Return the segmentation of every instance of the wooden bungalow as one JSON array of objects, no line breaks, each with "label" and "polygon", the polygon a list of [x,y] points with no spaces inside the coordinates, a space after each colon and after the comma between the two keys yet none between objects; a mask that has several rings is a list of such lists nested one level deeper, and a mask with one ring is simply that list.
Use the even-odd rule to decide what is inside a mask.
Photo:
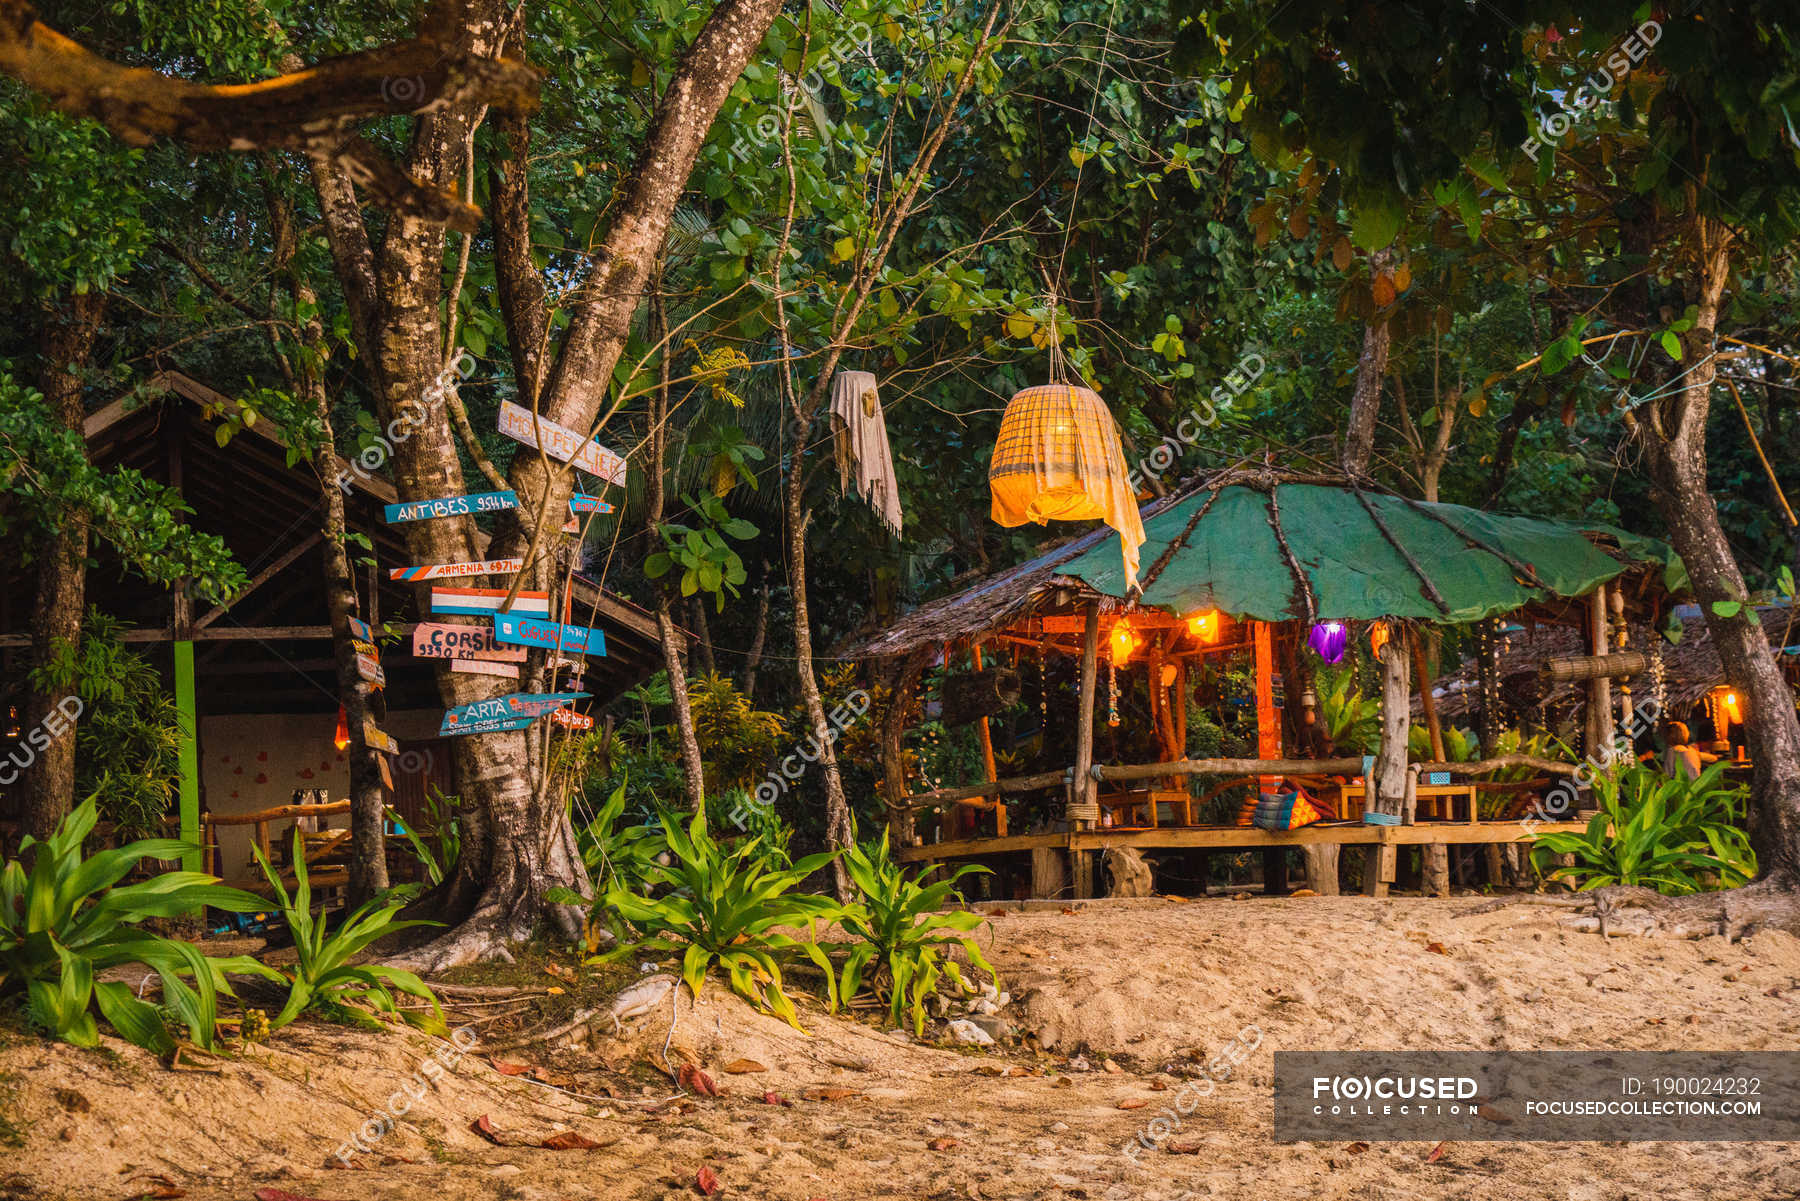
[{"label": "wooden bungalow", "polygon": [[[289,466],[285,444],[261,422],[220,445],[215,423],[235,402],[194,379],[172,372],[158,376],[159,397],[141,405],[114,404],[93,413],[85,423],[90,459],[103,468],[126,466],[179,491],[192,510],[188,522],[223,539],[250,576],[250,585],[227,605],[199,605],[127,572],[101,545],[88,578],[88,602],[131,625],[123,637],[164,672],[190,735],[183,748],[178,810],[184,831],[217,830],[212,869],[232,880],[251,877],[250,840],[271,831],[248,816],[283,809],[295,798],[341,798],[349,794],[348,762],[334,743],[339,700],[323,586],[319,484],[309,462]],[[381,727],[401,745],[392,761],[394,807],[416,820],[430,786],[455,794],[451,754],[438,733],[443,710],[435,680],[439,660],[415,659],[404,640],[383,653],[385,712]],[[411,564],[399,530],[383,521],[382,507],[399,499],[386,478],[342,461],[348,526],[369,539],[375,561],[359,581],[361,617],[408,633],[422,611],[421,585],[389,579],[389,568]],[[583,680],[596,708],[662,667],[654,617],[578,574],[572,599],[580,622],[604,629],[607,655],[589,661]],[[29,644],[30,575],[17,572],[0,587],[0,718],[16,711]],[[348,802],[329,802],[320,822],[344,825]],[[17,802],[0,787],[0,828]],[[275,820],[275,841],[294,814]]]},{"label": "wooden bungalow", "polygon": [[[1570,631],[1586,650],[1594,745],[1608,741],[1618,715],[1605,673],[1623,613],[1660,589],[1662,548],[1618,531],[1488,514],[1449,505],[1426,505],[1336,480],[1240,471],[1214,476],[1147,504],[1140,512],[1147,535],[1141,592],[1127,589],[1113,532],[1104,527],[1055,545],[1036,558],[930,602],[843,652],[881,663],[894,695],[881,731],[892,834],[907,862],[1031,860],[1031,895],[1096,895],[1098,856],[1105,851],[1303,849],[1313,890],[1336,893],[1338,847],[1367,847],[1364,891],[1381,896],[1395,876],[1396,848],[1421,845],[1431,888],[1443,888],[1445,846],[1514,843],[1561,822],[1482,819],[1477,797],[1488,773],[1528,767],[1540,786],[1575,764],[1513,755],[1460,764],[1446,761],[1417,629],[1422,624],[1479,622],[1506,614]],[[1381,747],[1375,756],[1342,753],[1321,735],[1307,647],[1371,639],[1381,650]],[[947,669],[941,704],[946,722],[974,715],[985,778],[915,791],[908,778],[903,716],[927,666]],[[1297,784],[1319,802],[1328,818],[1290,830],[1206,820],[1207,802],[1234,789],[1255,798],[1285,782]],[[990,722],[1016,705],[1033,679],[1043,729],[1068,732],[1034,772],[1001,777]],[[1240,705],[1255,713],[1254,756],[1189,758],[1189,705]],[[1417,671],[1434,748],[1423,761],[1407,754],[1412,674]],[[1104,740],[1122,753],[1131,739],[1097,738],[1097,728],[1118,732],[1121,694],[1128,692],[1142,761],[1108,761]],[[1221,695],[1219,665],[1234,662],[1248,667],[1243,695]],[[936,808],[961,816],[932,829],[918,815]]]}]

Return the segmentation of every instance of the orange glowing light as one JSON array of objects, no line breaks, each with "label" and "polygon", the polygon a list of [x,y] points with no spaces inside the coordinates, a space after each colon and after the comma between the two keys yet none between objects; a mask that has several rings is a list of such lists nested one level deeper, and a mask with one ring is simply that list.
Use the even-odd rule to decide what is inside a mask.
[{"label": "orange glowing light", "polygon": [[1115,665],[1122,665],[1127,663],[1141,642],[1126,620],[1120,620],[1114,626],[1109,638],[1112,660]]},{"label": "orange glowing light", "polygon": [[1197,611],[1187,617],[1187,623],[1191,633],[1202,643],[1209,644],[1216,642],[1219,636],[1219,624],[1220,616],[1217,610]]},{"label": "orange glowing light", "polygon": [[1722,712],[1729,722],[1740,723],[1744,720],[1739,695],[1734,691],[1724,691],[1720,704]]},{"label": "orange glowing light", "polygon": [[1390,633],[1386,623],[1382,621],[1374,621],[1369,627],[1368,634],[1371,653],[1374,658],[1379,659],[1383,647],[1390,641]]},{"label": "orange glowing light", "polygon": [[344,751],[350,744],[350,736],[348,726],[346,709],[340,704],[337,721],[333,742],[338,751]]}]

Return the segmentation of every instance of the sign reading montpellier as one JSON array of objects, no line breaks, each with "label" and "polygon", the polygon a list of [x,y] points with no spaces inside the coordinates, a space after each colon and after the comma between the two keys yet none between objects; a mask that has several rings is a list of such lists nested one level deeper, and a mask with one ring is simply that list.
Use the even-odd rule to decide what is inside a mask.
[{"label": "sign reading montpellier", "polygon": [[606,653],[604,633],[601,629],[547,621],[506,613],[495,613],[494,637],[500,643],[560,650],[565,653],[604,657]]},{"label": "sign reading montpellier", "polygon": [[587,440],[575,431],[541,417],[510,401],[502,401],[499,413],[499,431],[524,445],[539,449],[560,460],[571,463],[579,469],[622,487],[626,479],[626,463],[620,456],[595,441]]},{"label": "sign reading montpellier", "polygon": [[522,558],[510,558],[501,560],[439,564],[390,568],[390,580],[403,581],[413,581],[470,576],[508,574],[520,570],[524,564]]},{"label": "sign reading montpellier", "polygon": [[395,523],[461,515],[501,511],[518,507],[517,493],[509,490],[409,502],[384,506],[385,522]]}]

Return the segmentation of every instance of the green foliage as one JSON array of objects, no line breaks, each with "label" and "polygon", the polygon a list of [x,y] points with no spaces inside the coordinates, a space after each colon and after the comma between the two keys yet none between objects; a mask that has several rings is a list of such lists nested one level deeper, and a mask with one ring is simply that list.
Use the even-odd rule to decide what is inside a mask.
[{"label": "green foliage", "polygon": [[[257,845],[251,848],[274,896],[274,908],[280,911],[293,937],[297,957],[284,1006],[270,1023],[270,1029],[281,1028],[312,1007],[345,1014],[347,1003],[362,1002],[381,1012],[401,1014],[407,1021],[433,1032],[443,1031],[442,1010],[433,992],[412,972],[377,964],[356,965],[349,962],[377,940],[404,929],[438,923],[398,920],[402,902],[369,900],[348,915],[334,931],[321,916],[311,912],[311,889],[301,833],[295,829],[290,848],[297,883],[293,895]],[[427,1001],[432,1009],[428,1015],[415,1010],[399,1010],[395,992]]]},{"label": "green foliage", "polygon": [[1744,811],[1744,789],[1723,783],[1724,763],[1714,763],[1694,779],[1668,776],[1644,764],[1594,777],[1593,791],[1600,810],[1583,831],[1540,833],[1532,850],[1533,864],[1541,873],[1554,855],[1574,854],[1575,866],[1556,868],[1550,878],[1570,881],[1578,890],[1615,885],[1637,885],[1673,895],[1740,886],[1756,876],[1756,858],[1741,824]]},{"label": "green foliage", "polygon": [[699,525],[695,526],[666,521],[657,528],[666,548],[647,557],[644,566],[645,575],[656,580],[678,566],[682,570],[679,585],[683,597],[703,591],[715,596],[718,610],[723,612],[726,592],[735,598],[748,577],[742,559],[725,539],[743,540],[754,537],[758,531],[754,523],[729,515],[720,496],[710,493],[700,495],[684,494],[682,499]]},{"label": "green foliage", "polygon": [[[829,898],[797,892],[804,879],[836,858],[833,852],[806,857],[785,870],[772,866],[758,838],[745,838],[728,847],[711,836],[704,813],[695,814],[684,830],[673,813],[660,814],[673,861],[656,876],[673,891],[656,898],[640,896],[611,881],[598,900],[596,909],[627,924],[618,948],[598,958],[597,962],[645,954],[681,955],[681,976],[696,997],[711,969],[723,969],[731,989],[753,1004],[801,1029],[793,1003],[785,992],[782,962],[802,954],[824,973],[834,1007],[837,993],[830,963],[816,940],[815,922],[838,920],[843,909]],[[796,939],[779,928],[807,928],[808,938]]]},{"label": "green foliage", "polygon": [[725,789],[741,789],[760,777],[788,741],[788,727],[779,713],[757,709],[749,698],[740,693],[731,679],[715,673],[691,677],[688,682],[690,706],[697,740],[702,752],[708,794]]},{"label": "green foliage", "polygon": [[[197,1046],[214,1046],[218,994],[232,995],[225,971],[274,976],[249,957],[211,959],[186,942],[144,933],[134,928],[147,919],[179,917],[208,906],[238,913],[265,908],[262,898],[221,884],[215,877],[195,872],[166,872],[135,884],[119,884],[143,859],[178,859],[192,849],[186,843],[165,839],[144,840],[84,857],[81,845],[99,818],[96,800],[92,796],[64,818],[50,838],[40,843],[28,836],[21,845],[21,857],[0,867],[0,992],[25,990],[32,1018],[63,1040],[83,1047],[99,1045],[94,1009],[126,1040],[160,1053],[175,1046],[162,1012],[170,1012]],[[96,973],[127,964],[146,964],[162,982],[163,1010],[137,998],[127,982],[96,980]]]},{"label": "green foliage", "polygon": [[1365,696],[1358,685],[1354,665],[1347,661],[1338,665],[1320,665],[1315,668],[1314,682],[1318,703],[1318,716],[1321,726],[1335,749],[1358,754],[1371,754],[1376,752],[1380,730],[1380,699]]},{"label": "green foliage", "polygon": [[[1478,737],[1473,731],[1463,728],[1446,726],[1439,729],[1447,762],[1464,762],[1478,757],[1480,750]],[[1413,761],[1428,762],[1436,760],[1427,726],[1415,724],[1409,728],[1408,744],[1409,756]]]},{"label": "green foliage", "polygon": [[596,895],[615,887],[627,892],[641,893],[658,879],[659,859],[668,854],[668,844],[660,825],[620,825],[626,804],[627,788],[622,782],[608,797],[591,819],[576,826],[577,845]]},{"label": "green foliage", "polygon": [[842,967],[838,995],[847,1002],[867,983],[887,1002],[889,1022],[898,1025],[910,1014],[915,1035],[923,1035],[927,1003],[939,990],[941,978],[948,977],[962,993],[970,990],[958,963],[949,953],[959,947],[973,966],[989,973],[998,988],[999,977],[970,936],[985,920],[971,911],[942,912],[951,899],[962,900],[954,885],[964,874],[989,871],[974,865],[963,865],[938,882],[922,887],[923,869],[909,876],[892,857],[886,830],[879,841],[856,845],[846,852],[843,864],[859,896],[842,917],[843,928],[861,941],[853,947]]}]

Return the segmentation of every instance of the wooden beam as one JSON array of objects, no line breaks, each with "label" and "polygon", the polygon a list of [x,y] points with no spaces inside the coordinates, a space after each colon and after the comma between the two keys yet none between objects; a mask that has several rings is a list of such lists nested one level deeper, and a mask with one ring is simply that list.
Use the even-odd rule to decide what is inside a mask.
[{"label": "wooden beam", "polygon": [[256,574],[245,587],[224,604],[216,606],[198,619],[193,625],[196,630],[205,628],[230,608],[249,596],[323,540],[322,532],[316,531],[300,541]]},{"label": "wooden beam", "polygon": [[[978,720],[978,738],[983,760],[985,777],[988,782],[996,782],[998,778],[988,715],[983,714]],[[996,833],[1000,836],[1007,835],[1007,816],[1004,799],[997,797],[993,805],[996,821]],[[973,669],[978,673],[984,667],[979,643],[974,643],[971,647]]]},{"label": "wooden beam", "polygon": [[[1093,759],[1094,733],[1093,729],[1099,630],[1098,601],[1088,601],[1086,608],[1081,661],[1076,761],[1068,805],[1068,814],[1072,830],[1093,829],[1099,823],[1098,784],[1090,775]],[[1084,899],[1094,896],[1095,886],[1094,855],[1071,851],[1070,857],[1075,897]]]},{"label": "wooden beam", "polygon": [[1059,786],[1065,785],[1069,778],[1066,771],[1059,770],[1027,776],[1006,778],[994,781],[944,788],[905,797],[901,803],[905,808],[914,809],[937,804]]},{"label": "wooden beam", "polygon": [[1238,776],[1257,775],[1280,775],[1341,774],[1362,773],[1363,761],[1359,756],[1324,760],[1304,759],[1263,759],[1223,758],[1175,761],[1145,765],[1115,766],[1095,765],[1090,774],[1103,781],[1137,781],[1161,776],[1218,775]]}]

